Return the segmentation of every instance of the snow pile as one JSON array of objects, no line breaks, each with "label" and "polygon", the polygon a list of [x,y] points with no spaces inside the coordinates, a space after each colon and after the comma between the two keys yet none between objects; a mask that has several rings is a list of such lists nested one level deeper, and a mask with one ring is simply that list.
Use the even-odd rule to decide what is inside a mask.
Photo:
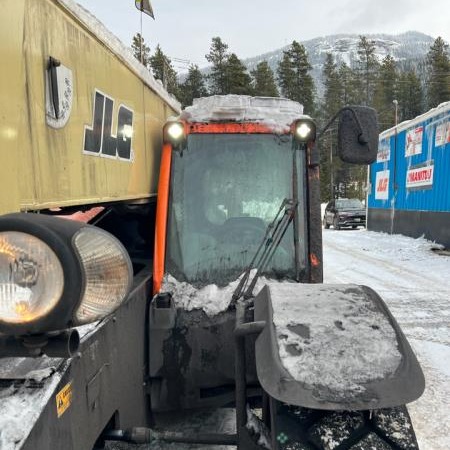
[{"label": "snow pile", "polygon": [[389,439],[399,445],[400,448],[406,448],[412,439],[412,428],[409,419],[403,410],[399,408],[394,408],[387,413],[383,410],[374,411],[374,421],[377,427],[378,427],[384,431]]},{"label": "snow pile", "polygon": [[255,122],[263,124],[271,128],[276,132],[282,133],[288,131],[294,120],[303,117],[303,106],[300,104],[291,100],[283,98],[261,97],[254,97],[242,95],[229,95],[221,96],[218,95],[194,100],[193,105],[185,109],[179,118],[192,122],[198,122],[202,123],[209,122],[232,121],[240,122],[245,121]]},{"label": "snow pile", "polygon": [[270,440],[270,436],[269,432],[263,423],[256,416],[247,404],[247,419],[246,428],[256,437],[258,437],[257,444],[266,449],[271,449]]},{"label": "snow pile", "polygon": [[130,49],[123,43],[112,33],[94,16],[84,8],[73,0],[56,0],[92,32],[95,37],[103,42],[107,47],[154,91],[176,111],[180,111],[180,103],[165,90],[160,82],[155,79],[148,69],[141,64],[133,55]]},{"label": "snow pile", "polygon": [[300,299],[298,286],[269,283],[273,309],[273,317],[279,344],[279,352],[283,365],[294,378],[304,383],[318,387],[327,386],[339,401],[365,392],[364,384],[393,374],[401,361],[401,355],[398,350],[395,331],[386,318],[356,285],[330,285],[326,286],[302,285]]},{"label": "snow pile", "polygon": [[[361,413],[357,412],[347,412],[335,412],[321,420],[312,428],[312,435],[316,440],[321,442],[325,450],[332,450],[340,446],[345,441],[359,428],[364,425],[364,419]],[[366,450],[371,449],[368,446]]]},{"label": "snow pile", "polygon": [[[30,432],[42,409],[47,403],[61,379],[61,374],[58,372],[45,380],[43,387],[33,387],[33,384],[27,381],[18,388],[13,385],[6,389],[0,390],[0,449],[5,450],[13,450],[20,447]],[[46,376],[50,376],[53,371],[49,369],[38,371],[30,373],[28,379],[32,379],[38,382],[42,382]]]},{"label": "snow pile", "polygon": [[[202,309],[207,315],[211,317],[227,310],[232,298],[234,291],[243,275],[231,282],[226,287],[219,287],[214,284],[207,285],[201,288],[197,288],[186,282],[180,282],[168,273],[164,278],[162,283],[161,292],[170,292],[177,307],[189,311],[196,309]],[[268,280],[263,277],[259,277],[253,292],[254,296],[264,287]],[[256,272],[254,268],[250,275],[250,281]]]}]

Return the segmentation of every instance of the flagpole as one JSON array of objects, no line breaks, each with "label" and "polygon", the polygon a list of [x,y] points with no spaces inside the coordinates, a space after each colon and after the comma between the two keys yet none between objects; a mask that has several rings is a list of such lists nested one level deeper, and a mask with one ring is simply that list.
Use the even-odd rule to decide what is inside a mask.
[{"label": "flagpole", "polygon": [[142,20],[143,12],[143,4],[141,1],[140,18],[140,56],[141,64],[143,64],[143,24]]}]

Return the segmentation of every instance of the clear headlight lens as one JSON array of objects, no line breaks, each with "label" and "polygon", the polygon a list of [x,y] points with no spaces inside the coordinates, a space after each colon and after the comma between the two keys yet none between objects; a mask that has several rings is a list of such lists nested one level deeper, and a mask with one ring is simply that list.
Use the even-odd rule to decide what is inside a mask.
[{"label": "clear headlight lens", "polygon": [[55,306],[61,298],[64,286],[64,276],[62,267],[58,258],[48,245],[36,237],[20,232],[10,231],[12,232],[0,232],[0,321],[12,324],[19,323],[27,323],[35,321],[49,313]]},{"label": "clear headlight lens", "polygon": [[178,122],[174,122],[174,123],[169,124],[167,128],[167,132],[169,136],[172,140],[177,141],[184,136],[184,128],[182,124]]},{"label": "clear headlight lens", "polygon": [[311,127],[306,123],[300,123],[296,130],[297,135],[302,139],[307,139],[310,135],[312,131]]},{"label": "clear headlight lens", "polygon": [[75,315],[76,324],[79,325],[97,320],[111,313],[120,305],[130,289],[132,280],[132,267],[126,250],[116,238],[100,229],[92,227],[85,227],[75,234],[73,244],[79,253],[86,281],[84,295]]}]

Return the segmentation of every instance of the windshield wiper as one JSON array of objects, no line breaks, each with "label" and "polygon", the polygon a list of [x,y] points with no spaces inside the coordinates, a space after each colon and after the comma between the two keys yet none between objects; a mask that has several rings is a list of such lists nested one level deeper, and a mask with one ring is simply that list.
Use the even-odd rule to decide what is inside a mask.
[{"label": "windshield wiper", "polygon": [[[243,295],[244,299],[252,298],[254,288],[258,279],[270,261],[283,238],[291,222],[293,221],[298,202],[287,198],[283,201],[275,217],[267,228],[264,236],[254,256],[244,272],[240,281],[233,293],[232,299],[230,305],[234,305],[239,298]],[[256,272],[246,291],[245,288],[250,276],[252,269],[256,269]],[[280,214],[284,211],[284,214]]]}]

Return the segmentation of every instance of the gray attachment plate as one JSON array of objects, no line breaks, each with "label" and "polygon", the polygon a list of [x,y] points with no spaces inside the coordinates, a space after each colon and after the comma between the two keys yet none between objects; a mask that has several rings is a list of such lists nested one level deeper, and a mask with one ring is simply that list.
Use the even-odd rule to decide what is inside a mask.
[{"label": "gray attachment plate", "polygon": [[378,294],[367,286],[282,283],[268,283],[255,299],[255,321],[266,321],[266,325],[256,342],[256,363],[258,378],[263,388],[273,397],[286,403],[317,409],[340,410],[356,410],[384,408],[405,404],[418,398],[423,392],[425,385],[423,373],[411,348],[399,326]]}]

